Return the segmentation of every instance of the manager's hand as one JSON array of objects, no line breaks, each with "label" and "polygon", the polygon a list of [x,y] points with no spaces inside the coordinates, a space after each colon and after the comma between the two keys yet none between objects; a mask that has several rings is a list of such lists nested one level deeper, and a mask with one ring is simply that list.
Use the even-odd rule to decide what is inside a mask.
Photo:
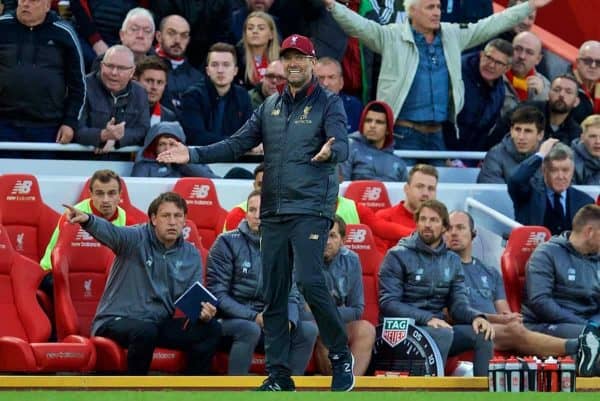
[{"label": "manager's hand", "polygon": [[183,164],[188,163],[190,159],[188,147],[182,143],[174,139],[170,139],[169,148],[168,150],[162,152],[157,156],[156,160],[161,163],[170,163]]}]

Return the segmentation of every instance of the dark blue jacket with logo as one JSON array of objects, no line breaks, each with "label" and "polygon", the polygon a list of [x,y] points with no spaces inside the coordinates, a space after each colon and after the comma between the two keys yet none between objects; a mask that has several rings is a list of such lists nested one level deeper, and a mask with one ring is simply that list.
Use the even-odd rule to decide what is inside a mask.
[{"label": "dark blue jacket with logo", "polygon": [[399,241],[398,245],[388,251],[382,264],[379,275],[379,295],[380,317],[405,317],[414,319],[417,325],[424,326],[432,318],[444,319],[443,309],[447,307],[453,320],[457,323],[471,323],[474,318],[483,314],[470,307],[465,287],[465,280],[461,261],[457,254],[449,250],[442,241],[437,248],[433,249],[424,243],[420,238],[418,233],[414,233],[409,237],[404,238]]},{"label": "dark blue jacket with logo", "polygon": [[[287,87],[281,94],[277,93],[268,97],[236,134],[218,143],[206,147],[190,148],[191,162],[211,163],[221,161],[233,161],[262,142],[264,149],[265,170],[263,180],[261,210],[261,217],[290,214],[306,214],[333,218],[338,192],[337,163],[346,160],[348,153],[348,144],[346,126],[346,116],[341,99],[336,95],[322,88],[314,79],[293,97]],[[311,162],[311,158],[317,154],[328,139],[335,138],[330,159],[324,162]]]},{"label": "dark blue jacket with logo", "polygon": [[[217,238],[210,251],[207,262],[207,282],[209,290],[219,299],[219,311],[224,318],[236,318],[250,320],[255,320],[257,314],[261,312],[265,306],[262,289],[263,273],[260,250],[260,235],[251,231],[246,220],[242,220],[237,229],[222,234]],[[298,293],[295,285],[290,293],[288,305],[288,319],[297,325],[299,317],[298,300]]]},{"label": "dark blue jacket with logo", "polygon": [[525,322],[561,324],[562,323],[585,324],[590,319],[599,321],[600,317],[600,254],[584,255],[578,252],[569,241],[570,232],[564,232],[559,236],[554,236],[549,241],[539,245],[529,259],[526,272],[526,298],[523,303],[522,310]]}]

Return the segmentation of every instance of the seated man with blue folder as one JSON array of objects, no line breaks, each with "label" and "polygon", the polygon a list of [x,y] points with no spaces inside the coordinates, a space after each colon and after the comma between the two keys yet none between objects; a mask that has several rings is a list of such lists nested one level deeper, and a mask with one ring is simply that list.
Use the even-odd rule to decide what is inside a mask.
[{"label": "seated man with blue folder", "polygon": [[[260,191],[256,190],[248,195],[246,217],[235,230],[223,233],[218,237],[209,253],[207,264],[208,289],[217,297],[219,304],[219,312],[222,319],[223,336],[232,338],[232,344],[229,356],[228,375],[247,375],[252,361],[253,354],[263,335],[263,312],[265,305],[261,291],[264,274],[261,258],[259,226],[260,222],[259,213],[261,200]],[[303,375],[311,356],[318,332],[316,324],[310,321],[299,321],[298,290],[293,285],[288,302],[288,315],[291,344],[289,356],[289,366],[293,375]]]},{"label": "seated man with blue folder", "polygon": [[69,223],[79,223],[84,229],[114,252],[116,256],[93,321],[91,331],[92,335],[107,337],[127,348],[128,375],[146,375],[149,369],[155,347],[164,347],[185,350],[188,355],[187,374],[207,374],[221,334],[221,327],[214,317],[217,308],[208,302],[203,302],[199,318],[188,323],[185,318],[173,318],[176,300],[196,281],[202,281],[202,269],[200,255],[194,246],[183,239],[182,232],[186,220],[187,208],[185,200],[175,193],[169,192],[160,195],[150,203],[148,211],[150,222],[130,227],[117,227],[105,220],[83,212],[65,204]]}]

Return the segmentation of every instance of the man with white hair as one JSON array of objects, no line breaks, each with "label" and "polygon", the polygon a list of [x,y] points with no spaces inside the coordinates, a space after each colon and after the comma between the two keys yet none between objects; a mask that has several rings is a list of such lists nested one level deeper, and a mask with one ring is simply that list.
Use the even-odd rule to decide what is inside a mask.
[{"label": "man with white hair", "polygon": [[119,35],[122,22],[126,17],[131,9],[134,9],[142,1],[128,0],[122,0],[118,1],[110,0],[70,0],[70,6],[74,19],[77,21],[76,28],[80,36],[84,38],[92,48],[96,55],[103,55],[109,47],[118,43],[121,39]]},{"label": "man with white hair", "polygon": [[581,122],[590,115],[595,114],[600,114],[600,41],[595,40],[591,40],[585,42],[581,45],[573,72],[580,85],[579,92],[580,103],[573,111],[575,120]]},{"label": "man with white hair", "polygon": [[135,70],[134,55],[130,49],[122,45],[115,45],[108,49],[102,60],[99,73],[91,73],[86,78],[87,95],[85,104],[75,136],[75,142],[96,147],[96,153],[106,153],[121,146],[141,145],[149,127],[150,121],[147,93],[141,85],[132,80]]},{"label": "man with white hair", "polygon": [[469,25],[440,23],[441,13],[440,0],[405,0],[404,4],[409,18],[401,24],[383,26],[363,18],[334,0],[322,0],[333,17],[348,35],[355,36],[372,50],[382,55],[381,71],[379,75],[377,99],[384,101],[392,107],[396,121],[396,148],[440,150],[445,149],[441,125],[446,122],[454,123],[464,103],[464,87],[461,77],[461,51],[484,42],[512,27],[534,10],[547,4],[552,0],[532,0]]}]

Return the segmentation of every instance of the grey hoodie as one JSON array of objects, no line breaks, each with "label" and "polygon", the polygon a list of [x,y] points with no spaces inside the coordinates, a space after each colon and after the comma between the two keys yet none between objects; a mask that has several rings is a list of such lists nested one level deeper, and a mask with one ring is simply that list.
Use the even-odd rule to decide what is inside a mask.
[{"label": "grey hoodie", "polygon": [[183,177],[195,177],[220,178],[206,164],[186,164],[182,165],[176,164],[160,163],[156,161],[156,141],[158,137],[165,134],[173,137],[182,143],[186,143],[186,138],[182,128],[178,122],[166,122],[162,121],[152,126],[146,135],[142,149],[137,153],[131,176],[138,177],[172,177],[176,178]]},{"label": "grey hoodie", "polygon": [[117,227],[104,219],[90,215],[88,222],[81,226],[100,242],[110,248],[116,255],[102,296],[98,305],[92,325],[91,332],[93,336],[101,325],[114,318],[130,318],[152,322],[158,322],[171,317],[175,309],[174,302],[180,295],[196,281],[202,281],[202,264],[200,256],[195,247],[180,236],[172,248],[168,249],[157,239],[154,228],[150,223],[125,227]]},{"label": "grey hoodie", "polygon": [[574,182],[577,185],[600,185],[600,157],[594,157],[587,149],[580,139],[575,139],[572,143],[572,148],[574,152],[574,161],[575,165]]},{"label": "grey hoodie", "polygon": [[[477,179],[477,183],[496,183],[503,184],[507,183],[508,179],[516,169],[518,165],[533,153],[519,153],[516,148],[510,134],[503,138],[501,142],[497,144],[491,149],[487,153]],[[537,185],[541,185],[543,181],[543,177],[540,168],[531,179],[532,184]]]},{"label": "grey hoodie", "polygon": [[382,264],[379,274],[379,293],[380,317],[406,317],[415,319],[417,325],[424,326],[433,317],[444,319],[443,308],[448,307],[451,316],[457,324],[470,323],[478,316],[484,316],[481,312],[475,310],[470,307],[465,287],[464,274],[460,258],[453,252],[448,250],[443,240],[437,248],[432,249],[420,239],[419,235],[416,231],[411,236],[401,239],[398,245],[388,251]]},{"label": "grey hoodie", "polygon": [[600,320],[600,254],[583,255],[576,250],[569,241],[570,231],[565,231],[559,236],[553,236],[549,241],[539,245],[529,259],[526,271],[526,296],[522,306],[522,313],[525,321],[533,323],[551,323],[555,324],[564,323],[584,324],[593,317]]}]

